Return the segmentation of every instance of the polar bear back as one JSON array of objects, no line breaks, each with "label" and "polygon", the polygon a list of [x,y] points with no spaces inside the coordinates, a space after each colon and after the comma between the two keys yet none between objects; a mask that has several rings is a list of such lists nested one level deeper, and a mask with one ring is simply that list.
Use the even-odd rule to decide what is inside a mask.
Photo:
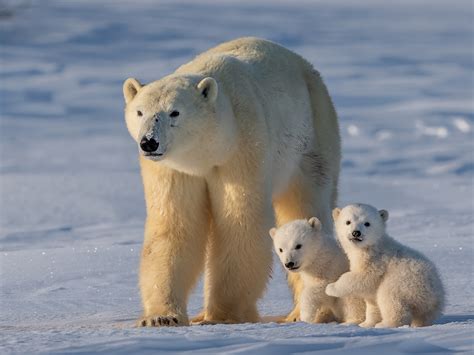
[{"label": "polar bear back", "polygon": [[394,287],[393,292],[396,292],[402,300],[409,304],[415,304],[419,307],[424,308],[425,306],[431,308],[434,306],[442,310],[444,303],[444,291],[442,283],[435,265],[422,253],[402,244],[387,235],[384,239],[384,251],[386,263],[386,272],[379,288],[383,289]]},{"label": "polar bear back", "polygon": [[[316,142],[322,139],[330,139],[335,134],[337,138],[332,138],[332,142],[338,142],[338,134],[337,121],[334,129],[317,128],[312,107],[310,85],[317,87],[322,86],[322,94],[327,94],[319,75],[305,59],[281,46],[272,42],[255,38],[241,38],[223,44],[203,53],[190,62],[178,68],[175,74],[198,74],[214,77],[231,101],[238,127],[247,141],[244,145],[250,145],[253,150],[265,145],[267,152],[266,160],[269,165],[268,172],[275,180],[273,193],[276,194],[285,187],[301,166],[303,158],[314,153]],[[329,96],[321,98],[321,110],[326,106],[331,106],[328,110],[332,112],[332,106]],[[326,119],[336,121],[335,112],[334,115],[322,115]],[[325,138],[317,139],[318,131],[325,132]]]}]

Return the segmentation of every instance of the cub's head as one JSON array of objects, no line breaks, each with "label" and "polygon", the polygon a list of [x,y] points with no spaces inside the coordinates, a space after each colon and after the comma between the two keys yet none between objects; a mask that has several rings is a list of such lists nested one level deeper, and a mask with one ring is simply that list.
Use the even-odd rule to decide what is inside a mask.
[{"label": "cub's head", "polygon": [[385,223],[388,219],[388,213],[385,209],[379,211],[375,208],[369,205],[361,204],[353,204],[345,207],[343,209],[335,208],[332,213],[335,224],[336,233],[343,246],[367,247],[372,245],[382,238],[385,233]]},{"label": "cub's head", "polygon": [[[138,149],[141,155],[150,160],[159,161],[176,169],[193,174],[197,174],[217,164],[216,159],[216,154],[225,154],[226,149],[232,144],[232,139],[226,136],[233,127],[229,127],[224,116],[228,113],[222,109],[223,101],[219,99],[219,88],[215,79],[196,75],[178,75],[174,74],[146,85],[141,85],[136,79],[128,78],[122,87],[126,105],[125,116],[129,132],[138,145]],[[227,144],[221,144],[225,139]]]},{"label": "cub's head", "polygon": [[317,217],[313,217],[308,220],[296,220],[286,224],[278,228],[272,228],[269,232],[273,240],[275,250],[285,268],[293,272],[298,272],[303,270],[312,263],[321,241],[321,224]]}]

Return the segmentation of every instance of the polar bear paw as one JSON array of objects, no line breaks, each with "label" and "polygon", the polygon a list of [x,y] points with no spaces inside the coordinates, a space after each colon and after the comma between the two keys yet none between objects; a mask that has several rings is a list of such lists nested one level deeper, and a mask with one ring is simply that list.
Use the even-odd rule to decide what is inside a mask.
[{"label": "polar bear paw", "polygon": [[152,316],[148,316],[140,318],[137,322],[137,327],[152,327],[173,326],[183,326],[188,325],[188,321],[178,316],[165,316],[156,315]]},{"label": "polar bear paw", "polygon": [[359,324],[360,327],[367,328],[372,328],[374,327],[376,323],[372,321],[367,321],[367,320]]},{"label": "polar bear paw", "polygon": [[193,318],[191,319],[190,324],[192,325],[201,324],[201,322],[203,322],[205,318],[205,311],[201,311],[200,313]]}]

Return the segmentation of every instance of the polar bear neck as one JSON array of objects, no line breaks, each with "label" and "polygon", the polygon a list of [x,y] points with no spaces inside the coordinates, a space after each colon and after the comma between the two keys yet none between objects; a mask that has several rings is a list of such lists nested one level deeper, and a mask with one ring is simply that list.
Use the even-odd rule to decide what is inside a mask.
[{"label": "polar bear neck", "polygon": [[379,263],[385,259],[383,256],[387,254],[391,254],[391,252],[397,250],[396,246],[398,243],[385,232],[378,240],[375,244],[367,246],[362,248],[354,247],[351,244],[349,248],[344,248],[349,259],[351,272],[352,271],[366,270],[368,265],[373,265],[375,261]]}]

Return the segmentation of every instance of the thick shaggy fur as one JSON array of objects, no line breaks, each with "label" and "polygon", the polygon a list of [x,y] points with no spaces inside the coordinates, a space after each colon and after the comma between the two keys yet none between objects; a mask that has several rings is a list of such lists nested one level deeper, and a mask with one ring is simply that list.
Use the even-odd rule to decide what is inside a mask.
[{"label": "thick shaggy fur", "polygon": [[385,223],[388,218],[388,212],[384,210],[378,211],[372,206],[356,204],[348,206],[341,210],[336,208],[333,212],[338,238],[350,261],[350,271],[344,274],[334,283],[327,285],[326,294],[337,297],[348,296],[364,297],[367,308],[365,321],[359,325],[365,327],[397,327],[405,325],[410,325],[415,327],[431,325],[440,314],[444,304],[444,289],[434,264],[420,253],[399,243],[385,233]]},{"label": "thick shaggy fur", "polygon": [[[265,235],[275,220],[279,226],[291,220],[318,216],[330,230],[331,212],[336,198],[340,159],[340,142],[337,118],[331,100],[318,72],[300,56],[272,42],[254,38],[240,38],[211,49],[181,67],[173,74],[144,86],[135,79],[127,79],[123,87],[126,104],[126,120],[130,135],[138,142],[147,209],[147,220],[140,272],[140,286],[144,310],[142,325],[187,325],[189,321],[186,310],[187,298],[200,273],[205,269],[205,309],[196,320],[202,323],[217,323],[254,322],[259,320],[256,303],[263,293],[271,271],[271,241]],[[144,152],[139,146],[143,138],[154,139],[159,145],[154,153]],[[289,277],[297,300],[301,283],[297,277]],[[297,319],[299,315],[297,306],[288,319]]]},{"label": "thick shaggy fur", "polygon": [[290,272],[299,273],[303,282],[303,288],[299,299],[301,320],[310,323],[324,323],[334,321],[359,324],[364,320],[365,312],[365,305],[362,299],[353,297],[337,298],[326,295],[325,289],[328,284],[335,281],[345,272],[349,270],[349,263],[344,253],[332,236],[321,230],[321,223],[315,216],[308,220],[297,220],[286,224],[277,229],[273,227],[270,231],[275,250],[282,263]]}]

